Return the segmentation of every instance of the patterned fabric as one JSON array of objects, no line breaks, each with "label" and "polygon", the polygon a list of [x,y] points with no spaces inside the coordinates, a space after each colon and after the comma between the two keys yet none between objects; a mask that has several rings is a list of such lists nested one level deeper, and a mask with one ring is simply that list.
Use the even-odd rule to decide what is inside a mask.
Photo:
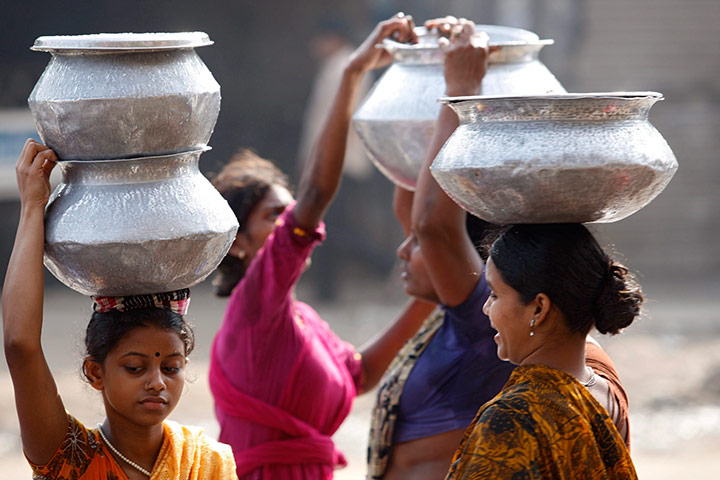
[{"label": "patterned fabric", "polygon": [[190,301],[190,290],[186,288],[184,289],[162,293],[114,297],[102,296],[93,296],[93,311],[100,313],[105,313],[112,310],[125,311],[136,309],[152,307],[161,308],[168,307],[174,312],[184,316],[187,313]]},{"label": "patterned fabric", "polygon": [[50,461],[44,465],[37,465],[29,462],[33,472],[33,480],[86,480],[127,480],[127,477],[121,468],[113,458],[108,448],[94,429],[87,429],[73,417],[68,414],[68,428],[65,436],[60,446]]},{"label": "patterned fabric", "polygon": [[561,371],[542,365],[525,365],[517,367],[503,391],[494,399],[483,406],[467,430],[454,458],[446,480],[469,479],[574,479],[578,478],[597,479],[638,479],[628,451],[606,411],[575,378]]},{"label": "patterned fabric", "polygon": [[[169,420],[163,423],[164,433],[163,443],[153,468],[150,480],[191,480],[236,479],[234,460],[229,446],[218,443],[206,437],[198,427],[185,427]],[[96,429],[85,428],[78,420],[68,414],[68,429],[66,435],[54,456],[46,465],[36,465],[29,462],[33,472],[33,480],[129,480],[112,455]]]},{"label": "patterned fabric", "polygon": [[416,335],[411,339],[400,349],[388,368],[386,375],[377,394],[377,400],[372,412],[368,448],[368,479],[380,479],[384,476],[390,456],[394,430],[394,425],[398,415],[400,400],[406,381],[418,359],[444,321],[444,313],[439,307],[426,319]]}]

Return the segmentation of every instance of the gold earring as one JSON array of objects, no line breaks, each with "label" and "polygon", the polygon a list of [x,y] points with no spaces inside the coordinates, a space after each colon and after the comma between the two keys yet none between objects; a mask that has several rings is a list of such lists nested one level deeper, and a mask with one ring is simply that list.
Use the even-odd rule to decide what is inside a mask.
[{"label": "gold earring", "polygon": [[530,335],[531,337],[534,336],[535,332],[534,333],[535,318],[532,318],[530,322],[530,330],[531,328]]},{"label": "gold earring", "polygon": [[237,259],[243,260],[245,258],[246,254],[246,253],[243,249],[236,254]]}]

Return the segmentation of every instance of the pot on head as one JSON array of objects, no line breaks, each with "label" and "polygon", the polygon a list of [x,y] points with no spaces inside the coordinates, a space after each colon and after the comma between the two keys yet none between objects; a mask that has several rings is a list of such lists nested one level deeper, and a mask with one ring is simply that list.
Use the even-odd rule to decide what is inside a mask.
[{"label": "pot on head", "polygon": [[678,167],[674,154],[663,137],[648,120],[649,108],[663,96],[655,92],[610,92],[604,93],[496,97],[461,97],[441,99],[459,115],[460,124],[437,155],[431,167],[431,172],[442,188],[464,209],[489,222],[499,224],[525,223],[614,222],[629,216],[645,206],[665,188]]},{"label": "pot on head", "polygon": [[[367,98],[353,116],[353,125],[375,165],[394,183],[407,189],[414,190],[416,180],[432,135],[440,107],[436,100],[446,94],[443,70],[443,54],[439,47],[437,34],[420,27],[416,29],[419,44],[403,44],[389,40],[384,41],[383,47],[393,55],[394,62],[376,83]],[[475,30],[487,32],[491,46],[495,47],[488,60],[488,69],[482,83],[481,95],[538,94],[566,91],[537,56],[544,46],[553,44],[553,40],[540,40],[536,34],[523,29],[491,25],[477,25]]]},{"label": "pot on head", "polygon": [[45,265],[64,284],[86,295],[116,296],[170,291],[192,286],[207,277],[216,267],[230,248],[238,227],[236,218],[226,201],[198,169],[199,157],[208,147],[178,154],[117,160],[65,161],[59,163],[63,176],[62,182],[54,191],[46,210]]}]

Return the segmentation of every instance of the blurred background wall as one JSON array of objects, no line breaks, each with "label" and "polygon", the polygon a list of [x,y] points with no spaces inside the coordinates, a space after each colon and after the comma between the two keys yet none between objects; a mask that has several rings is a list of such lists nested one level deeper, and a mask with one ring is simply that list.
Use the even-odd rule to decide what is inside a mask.
[{"label": "blurred background wall", "polygon": [[[715,249],[720,228],[720,163],[717,159],[720,148],[720,4],[717,0],[505,0],[337,0],[201,2],[188,0],[66,2],[36,1],[31,4],[4,1],[0,16],[0,185],[0,268],[4,272],[18,214],[12,167],[25,132],[32,129],[23,113],[28,95],[49,59],[48,54],[28,50],[37,36],[46,35],[134,31],[172,31],[205,30],[216,44],[197,50],[222,87],[222,107],[209,152],[203,155],[200,167],[207,173],[216,171],[239,146],[249,147],[274,160],[296,180],[299,138],[305,106],[317,66],[308,46],[321,18],[341,18],[353,43],[360,42],[375,22],[402,9],[419,21],[448,13],[479,21],[527,28],[557,42],[541,53],[541,58],[570,91],[658,90],[667,98],[652,109],[650,117],[676,153],[681,168],[667,189],[649,206],[623,222],[597,227],[605,239],[626,256],[629,264],[649,278],[661,276],[720,288],[720,256]],[[389,204],[369,212],[358,196],[341,213],[349,222],[369,222],[361,242],[371,248],[325,249],[332,259],[320,268],[337,271],[352,267],[385,276],[402,233],[393,223]],[[392,186],[376,173],[367,197],[389,198]]]},{"label": "blurred background wall", "polygon": [[[276,162],[296,180],[303,119],[318,64],[310,49],[319,25],[330,19],[342,23],[352,44],[362,40],[376,21],[402,10],[419,21],[450,13],[484,23],[524,27],[557,42],[541,52],[541,58],[570,91],[657,90],[667,97],[650,111],[650,118],[673,149],[681,166],[666,190],[646,208],[621,222],[596,227],[605,243],[614,243],[632,269],[641,272],[652,321],[639,322],[618,339],[602,339],[620,371],[632,400],[633,454],[642,478],[714,477],[720,446],[720,308],[720,256],[717,251],[720,223],[720,0],[339,0],[196,1],[186,0],[64,2],[37,0],[28,3],[6,1],[0,5],[0,276],[4,276],[19,213],[13,166],[25,138],[36,134],[25,101],[49,59],[48,54],[28,50],[37,36],[132,31],[206,31],[216,44],[197,50],[222,87],[222,109],[210,143],[214,149],[201,157],[201,170],[215,173],[238,147],[250,147]],[[300,296],[310,292],[329,300],[339,293],[341,301],[316,305],[342,338],[359,345],[382,327],[403,301],[399,279],[385,283],[394,262],[394,250],[403,235],[393,220],[389,201],[393,186],[373,168],[370,176],[355,183],[349,175],[328,217],[329,242],[313,254],[314,265],[301,285]],[[88,404],[92,394],[78,380],[78,346],[89,306],[87,299],[64,287],[48,289],[45,346],[68,409],[102,418],[102,408]],[[200,380],[176,414],[179,421],[213,427],[206,385],[207,351],[225,303],[200,290],[192,302],[199,348],[194,361]],[[21,451],[10,383],[4,364],[0,364],[0,440],[0,478],[27,478],[29,472]],[[336,437],[354,467],[338,472],[338,479],[361,478],[364,473],[364,444],[372,396],[359,397],[352,414]],[[351,302],[343,294],[349,290],[364,296]],[[59,286],[48,274],[49,286]]]}]

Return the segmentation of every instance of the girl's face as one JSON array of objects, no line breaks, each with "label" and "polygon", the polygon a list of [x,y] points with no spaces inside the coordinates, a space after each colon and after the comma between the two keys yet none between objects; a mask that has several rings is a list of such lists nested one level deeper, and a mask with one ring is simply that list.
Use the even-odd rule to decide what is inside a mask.
[{"label": "girl's face", "polygon": [[536,308],[533,303],[526,304],[522,301],[518,292],[507,284],[490,257],[486,266],[486,280],[492,291],[483,308],[483,312],[489,317],[492,328],[498,331],[494,338],[497,344],[497,354],[500,359],[509,361],[515,364],[521,364],[531,351],[530,342],[530,323]]},{"label": "girl's face", "polygon": [[159,424],[170,414],[177,404],[184,388],[186,363],[185,346],[179,335],[175,332],[152,327],[134,328],[124,336],[107,356],[100,369],[99,379],[93,382],[94,387],[102,390],[108,417],[115,416],[123,417],[137,424],[147,426]]},{"label": "girl's face", "polygon": [[406,293],[417,298],[433,302],[439,302],[437,295],[429,275],[426,269],[422,253],[415,235],[411,232],[403,243],[398,247],[397,252],[398,257],[402,260],[402,270],[401,275],[404,282]]},{"label": "girl's face", "polygon": [[287,188],[277,185],[273,185],[253,209],[248,217],[246,224],[239,227],[242,231],[237,234],[236,240],[230,249],[230,253],[243,259],[245,266],[249,264],[263,245],[268,236],[272,233],[276,226],[275,222],[278,217],[293,200],[292,195]]}]

